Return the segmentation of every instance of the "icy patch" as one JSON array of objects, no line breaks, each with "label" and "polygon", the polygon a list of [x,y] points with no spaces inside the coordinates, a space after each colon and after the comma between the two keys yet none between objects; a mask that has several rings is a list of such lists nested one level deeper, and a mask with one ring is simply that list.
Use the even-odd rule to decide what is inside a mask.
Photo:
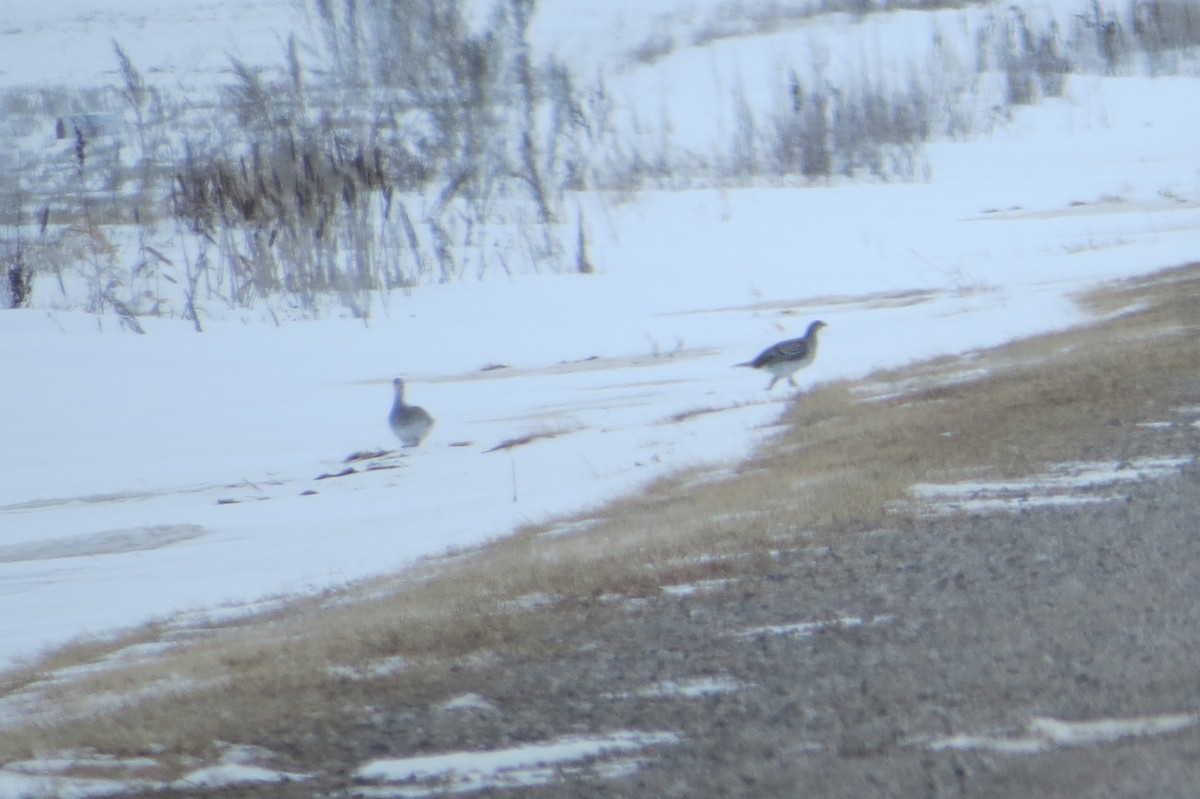
[{"label": "icy patch", "polygon": [[856,387],[852,391],[863,403],[879,403],[905,399],[923,391],[955,386],[979,381],[997,374],[1000,368],[972,368],[936,375],[925,375],[893,381],[879,382]]},{"label": "icy patch", "polygon": [[186,693],[204,687],[203,683],[177,675],[170,675],[160,680],[145,682],[128,692],[91,691],[84,695],[73,696],[69,687],[84,680],[129,669],[181,648],[179,643],[167,641],[149,641],[126,646],[104,654],[92,661],[63,667],[43,674],[17,689],[0,696],[0,730],[27,724],[49,723],[83,716],[129,705],[148,698]]},{"label": "icy patch", "polygon": [[1143,737],[1167,734],[1196,726],[1200,721],[1200,714],[1189,713],[1081,722],[1073,722],[1041,717],[1033,717],[1026,729],[1015,734],[958,735],[932,740],[926,745],[932,750],[984,750],[1007,754],[1036,754],[1057,747],[1097,745],[1111,743],[1127,737]]},{"label": "icy patch", "polygon": [[499,607],[504,610],[516,612],[531,612],[555,604],[559,598],[553,595],[542,592],[535,592],[523,595],[510,600],[499,603]]},{"label": "icy patch", "polygon": [[[1150,479],[1162,478],[1194,462],[1194,457],[1149,457],[1125,461],[1069,462],[1055,465],[1045,472],[1025,480],[985,482],[967,482],[947,484],[921,483],[913,486],[910,491],[914,498],[928,504],[926,511],[933,514],[951,513],[964,511],[982,513],[1034,507],[1076,505],[1111,501],[1120,497],[1114,493],[1101,493],[1114,486]],[[1096,492],[1087,495],[1079,492]]]},{"label": "icy patch", "polygon": [[713,515],[710,520],[714,523],[721,523],[732,522],[739,523],[748,522],[761,517],[767,515],[767,511],[759,510],[745,510]]},{"label": "icy patch", "polygon": [[171,642],[152,641],[130,645],[106,654],[94,661],[60,668],[47,673],[39,679],[27,685],[27,689],[35,690],[67,685],[80,679],[126,669],[178,648],[179,644]]},{"label": "icy patch", "polygon": [[360,666],[340,665],[330,667],[327,672],[332,676],[353,680],[367,680],[384,678],[402,672],[410,667],[410,661],[402,656],[395,656],[385,658],[373,659]]},{"label": "icy patch", "polygon": [[458,711],[462,710],[479,711],[490,713],[499,712],[499,708],[493,703],[475,693],[467,693],[447,701],[436,707],[440,711]]},{"label": "icy patch", "polygon": [[150,758],[118,758],[114,756],[91,753],[85,754],[78,754],[71,752],[60,752],[52,756],[29,760],[11,762],[4,765],[3,770],[31,775],[63,774],[76,770],[143,770],[157,768],[160,763]]},{"label": "icy patch", "polygon": [[112,554],[119,554],[156,549],[203,536],[208,532],[204,527],[193,524],[164,524],[107,531],[75,536],[52,538],[0,546],[0,563],[12,563],[26,561],[98,556]]},{"label": "icy patch", "polygon": [[182,790],[198,788],[215,789],[250,783],[276,783],[307,780],[310,775],[283,772],[252,765],[233,763],[227,763],[194,770],[168,786],[173,789]]},{"label": "icy patch", "polygon": [[583,533],[590,531],[599,525],[600,520],[593,518],[576,521],[562,523],[555,525],[539,534],[539,537],[553,538],[568,537]]},{"label": "icy patch", "polygon": [[10,772],[7,768],[0,768],[0,799],[60,799],[65,796],[74,799],[89,799],[93,797],[105,797],[138,791],[151,790],[161,787],[158,783],[91,778],[76,778],[53,775],[34,775]]},{"label": "icy patch", "polygon": [[267,598],[258,601],[242,603],[233,603],[178,613],[163,625],[166,630],[186,634],[194,633],[199,628],[217,627],[257,616],[264,615],[287,607],[286,600],[275,598]]},{"label": "icy patch", "polygon": [[279,771],[254,764],[274,755],[260,746],[227,746],[220,763],[196,769],[176,781],[168,783],[143,779],[98,778],[69,776],[68,771],[95,770],[130,772],[159,768],[160,764],[151,758],[120,759],[98,754],[78,755],[61,753],[53,757],[11,763],[0,769],[0,799],[60,799],[64,797],[86,799],[131,793],[166,790],[221,789],[236,785],[255,783],[277,783],[307,780],[311,775]]},{"label": "icy patch", "polygon": [[729,579],[723,578],[699,581],[694,583],[662,586],[662,592],[671,596],[682,597],[689,596],[701,592],[719,590],[736,581]]},{"label": "icy patch", "polygon": [[[46,757],[9,763],[0,768],[0,799],[60,799],[65,796],[85,799],[137,792],[158,791],[168,788],[221,788],[247,782],[277,782],[306,779],[306,775],[284,773],[252,765],[251,761],[271,756],[269,750],[247,746],[229,746],[218,765],[199,769],[172,783],[127,776],[132,773],[158,770],[162,764],[151,758],[123,758],[91,752],[60,752]],[[95,777],[94,772],[112,773],[112,777]]]},{"label": "icy patch", "polygon": [[161,679],[144,683],[126,692],[112,691],[98,691],[75,697],[62,691],[63,686],[70,686],[74,680],[105,671],[106,667],[102,664],[88,664],[62,669],[0,698],[0,730],[28,724],[48,724],[118,710],[151,699],[183,695],[209,687],[219,687],[229,681],[224,679],[201,681],[178,675],[170,675]]},{"label": "icy patch", "polygon": [[609,694],[606,698],[615,699],[624,699],[633,697],[648,698],[667,698],[680,697],[692,699],[714,694],[731,693],[742,690],[746,686],[739,681],[728,677],[700,677],[691,679],[676,681],[666,681],[652,684],[632,693]]},{"label": "icy patch", "polygon": [[868,625],[872,626],[889,623],[894,619],[891,615],[880,615],[868,621],[860,617],[844,617],[827,620],[780,625],[768,625],[751,628],[738,633],[739,637],[779,636],[792,637],[807,637],[819,632],[854,628]]},{"label": "icy patch", "polygon": [[311,779],[311,774],[297,774],[264,767],[264,763],[276,754],[265,747],[242,744],[225,744],[220,762],[192,771],[164,787],[173,788],[180,791],[197,788],[227,788],[231,786],[260,782],[297,782]]},{"label": "icy patch", "polygon": [[[585,769],[583,762],[609,753],[634,751],[650,746],[678,743],[679,735],[669,732],[624,732],[605,735],[563,737],[542,743],[482,752],[465,752],[372,761],[356,770],[355,777],[364,782],[409,784],[355,790],[355,796],[421,797],[447,793],[463,793],[495,788],[513,789],[551,783],[570,773],[572,768]],[[617,771],[605,770],[603,764],[587,771],[602,777],[624,776],[637,768],[637,762],[627,760],[612,765]]]},{"label": "icy patch", "polygon": [[1000,513],[1034,508],[1080,506],[1095,504],[1101,504],[1120,499],[1120,495],[1113,494],[1102,496],[1072,496],[1062,495],[980,498],[974,498],[942,503],[926,508],[925,511],[933,515],[963,512],[978,514]]}]

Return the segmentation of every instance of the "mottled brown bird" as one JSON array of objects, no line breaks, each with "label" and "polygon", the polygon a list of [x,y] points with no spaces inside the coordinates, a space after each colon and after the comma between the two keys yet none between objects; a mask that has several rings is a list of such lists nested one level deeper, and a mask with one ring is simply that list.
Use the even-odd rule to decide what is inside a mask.
[{"label": "mottled brown bird", "polygon": [[794,373],[812,363],[817,353],[817,335],[820,330],[828,325],[822,321],[818,320],[811,323],[803,337],[782,341],[767,348],[752,360],[735,365],[763,370],[771,374],[772,378],[766,388],[768,392],[780,378],[787,377],[790,384],[795,386]]}]

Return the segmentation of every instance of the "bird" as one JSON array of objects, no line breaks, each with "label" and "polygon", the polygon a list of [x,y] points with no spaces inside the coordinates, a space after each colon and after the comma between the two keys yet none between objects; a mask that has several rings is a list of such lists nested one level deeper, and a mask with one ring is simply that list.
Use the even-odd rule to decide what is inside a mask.
[{"label": "bird", "polygon": [[790,384],[795,386],[794,373],[800,369],[811,364],[817,353],[817,335],[820,330],[827,326],[825,322],[818,320],[810,324],[804,336],[779,342],[765,349],[752,360],[735,366],[759,369],[771,373],[772,377],[766,388],[769,392],[780,378],[787,377]]},{"label": "bird", "polygon": [[417,447],[434,426],[435,419],[423,408],[406,404],[404,400],[404,381],[397,377],[393,382],[395,397],[388,419],[390,428],[400,440],[405,448]]}]

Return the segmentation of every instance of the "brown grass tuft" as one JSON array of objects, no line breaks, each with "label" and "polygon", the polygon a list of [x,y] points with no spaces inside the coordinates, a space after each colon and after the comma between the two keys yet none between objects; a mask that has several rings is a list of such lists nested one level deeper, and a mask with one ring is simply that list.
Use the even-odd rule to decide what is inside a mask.
[{"label": "brown grass tuft", "polygon": [[485,454],[500,451],[509,450],[524,446],[539,440],[554,438],[564,434],[559,431],[544,431],[542,432],[530,433],[504,440],[489,449],[485,450]]}]

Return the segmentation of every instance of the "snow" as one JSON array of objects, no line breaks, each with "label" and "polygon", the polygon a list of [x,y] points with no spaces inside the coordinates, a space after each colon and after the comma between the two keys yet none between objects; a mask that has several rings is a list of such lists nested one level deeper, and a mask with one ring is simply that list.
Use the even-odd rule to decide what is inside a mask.
[{"label": "snow", "polygon": [[672,596],[686,597],[702,592],[719,590],[724,587],[731,584],[734,581],[727,579],[710,579],[693,583],[674,585],[666,585],[662,587],[663,593]]},{"label": "snow", "polygon": [[[1106,214],[1079,215],[1030,189],[1022,205],[1064,213],[997,221],[981,213],[1023,178],[1013,174],[988,193],[974,177],[916,185],[659,193],[611,209],[594,255],[605,271],[593,276],[537,276],[417,289],[367,324],[339,319],[269,326],[226,321],[197,336],[184,322],[147,319],[145,337],[121,332],[117,321],[71,312],[19,311],[0,314],[0,360],[17,366],[0,388],[0,441],[0,659],[9,662],[65,640],[184,611],[314,590],[403,567],[417,558],[494,538],[523,522],[587,508],[682,466],[736,460],[764,440],[790,394],[786,389],[765,393],[766,376],[730,367],[819,317],[829,323],[816,364],[797,375],[803,385],[992,344],[1081,320],[1068,295],[1088,284],[1187,261],[1197,209],[1159,211],[1134,209],[1140,157],[1129,147],[1114,151],[1108,188],[1126,187],[1130,200]],[[439,422],[420,449],[378,460],[375,472],[342,461],[354,452],[396,448],[385,422],[397,373],[409,380],[409,400],[430,409]],[[1029,146],[995,141],[946,148],[978,149],[1010,163]],[[1063,246],[1120,225],[1126,244],[1081,249]],[[532,435],[531,443],[489,453],[497,444]],[[359,470],[342,478],[317,479],[350,466]],[[1058,171],[1068,181],[1077,168],[1064,159]]]},{"label": "snow", "polygon": [[[0,797],[7,799],[38,799],[45,797],[84,799],[171,788],[179,790],[218,789],[249,783],[274,783],[306,780],[308,775],[283,772],[256,765],[251,761],[269,756],[269,752],[258,747],[226,745],[219,763],[194,769],[170,784],[146,778],[132,779],[126,775],[157,771],[162,765],[152,758],[116,758],[109,756],[74,753],[59,753],[34,760],[13,762],[0,766]],[[81,770],[108,773],[122,773],[122,779],[68,776],[68,772]]]},{"label": "snow", "polygon": [[246,783],[269,783],[304,780],[306,775],[282,772],[251,765],[227,763],[198,769],[187,774],[169,786],[179,790],[186,790],[199,788],[208,789],[218,789]]},{"label": "snow", "polygon": [[487,713],[495,713],[500,712],[497,706],[480,695],[473,693],[456,696],[440,705],[436,708],[441,711],[473,711]]},{"label": "snow", "polygon": [[255,60],[281,53],[289,31],[287,23],[294,0],[266,0],[252,5],[234,0],[190,0],[185,4],[172,0],[53,0],[47,3],[6,3],[0,35],[0,83],[7,85],[110,85],[120,81],[111,43],[115,40],[152,81],[161,81],[169,88],[187,89],[199,83],[209,85],[228,74],[230,54],[254,54]]},{"label": "snow", "polygon": [[889,615],[881,615],[868,620],[858,617],[842,617],[825,620],[753,627],[738,633],[739,637],[751,637],[774,636],[802,638],[826,631],[834,631],[892,623],[894,619]]},{"label": "snow", "polygon": [[444,793],[476,791],[494,787],[510,788],[527,787],[554,781],[566,766],[611,753],[642,749],[649,746],[677,743],[679,736],[669,732],[621,732],[604,735],[569,736],[544,742],[482,752],[460,752],[395,759],[380,759],[365,764],[355,772],[356,778],[369,782],[396,783],[436,780],[436,787],[425,789],[415,785],[402,794],[389,791],[359,795],[389,795],[420,796]]},{"label": "snow", "polygon": [[42,797],[55,797],[55,799],[90,799],[94,797],[106,797],[152,789],[157,786],[149,782],[95,778],[80,778],[6,773],[0,769],[0,795],[8,799],[42,799]]},{"label": "snow", "polygon": [[84,768],[88,769],[129,770],[156,769],[160,764],[152,758],[117,758],[110,756],[64,756],[57,757],[44,757],[36,760],[8,762],[4,766],[4,770],[18,773],[39,774],[65,773],[73,769]]},{"label": "snow", "polygon": [[1005,754],[1037,754],[1056,747],[1081,746],[1110,743],[1129,737],[1142,737],[1168,734],[1192,727],[1200,722],[1200,717],[1192,713],[1178,713],[1146,717],[1102,719],[1087,721],[1066,721],[1045,717],[1034,717],[1023,731],[1018,733],[978,735],[962,734],[945,737],[928,742],[928,747],[935,750],[985,750]]},{"label": "snow", "polygon": [[1129,461],[1079,462],[1056,464],[1046,471],[1024,480],[981,482],[962,482],[947,484],[916,484],[909,489],[915,500],[926,504],[924,510],[932,514],[967,512],[993,512],[1036,507],[1092,504],[1112,501],[1123,498],[1109,490],[1117,485],[1168,476],[1195,462],[1193,457],[1138,457]]},{"label": "snow", "polygon": [[[271,325],[229,317],[208,322],[202,335],[179,320],[143,319],[144,337],[124,331],[116,318],[42,309],[0,312],[0,667],[15,665],[51,646],[159,619],[182,625],[212,623],[274,607],[277,598],[310,593],[403,568],[422,558],[501,537],[522,523],[587,510],[683,467],[707,464],[717,474],[767,440],[793,392],[734,365],[819,317],[828,323],[816,363],[796,376],[802,387],[1065,327],[1085,318],[1071,297],[1088,286],[1193,261],[1200,222],[1200,166],[1194,148],[1200,85],[1194,78],[1072,76],[1065,97],[1023,110],[981,139],[931,144],[923,181],[646,192],[623,201],[583,197],[596,275],[524,275],[425,287],[381,299],[368,322],[336,318]],[[181,91],[222,80],[230,52],[274,62],[289,32],[286,0],[258,4],[191,0],[185,13],[166,0],[58,1],[10,8],[0,33],[0,86],[112,83],[111,39],[116,38],[151,79]],[[728,129],[729,92],[737,81],[762,94],[775,89],[758,81],[790,45],[810,47],[813,30],[771,37],[769,48],[743,36],[636,66],[624,54],[656,31],[691,36],[686,2],[546,3],[533,31],[540,49],[606,72],[615,93],[643,123],[665,109],[682,147],[703,148]],[[355,462],[348,455],[397,448],[386,423],[393,376],[407,379],[409,400],[430,410],[438,424],[420,449]],[[914,15],[878,15],[857,47],[888,64],[926,55],[923,50],[892,52],[903,41],[927,43],[931,22]],[[101,795],[102,780],[65,787],[63,795]],[[748,633],[800,634],[855,619]],[[0,797],[34,795],[27,782],[0,783]],[[860,30],[840,24],[833,43],[854,41]],[[583,523],[557,528],[555,535],[587,536]]]},{"label": "snow", "polygon": [[371,660],[352,666],[337,666],[331,667],[330,672],[333,676],[351,680],[367,680],[378,679],[397,674],[411,667],[411,663],[405,658],[401,656],[394,656]]},{"label": "snow", "polygon": [[631,694],[614,694],[610,698],[624,698],[635,697],[655,699],[675,697],[689,699],[695,699],[714,694],[732,693],[747,689],[747,684],[728,677],[698,677],[686,680],[658,682],[644,687]]}]

